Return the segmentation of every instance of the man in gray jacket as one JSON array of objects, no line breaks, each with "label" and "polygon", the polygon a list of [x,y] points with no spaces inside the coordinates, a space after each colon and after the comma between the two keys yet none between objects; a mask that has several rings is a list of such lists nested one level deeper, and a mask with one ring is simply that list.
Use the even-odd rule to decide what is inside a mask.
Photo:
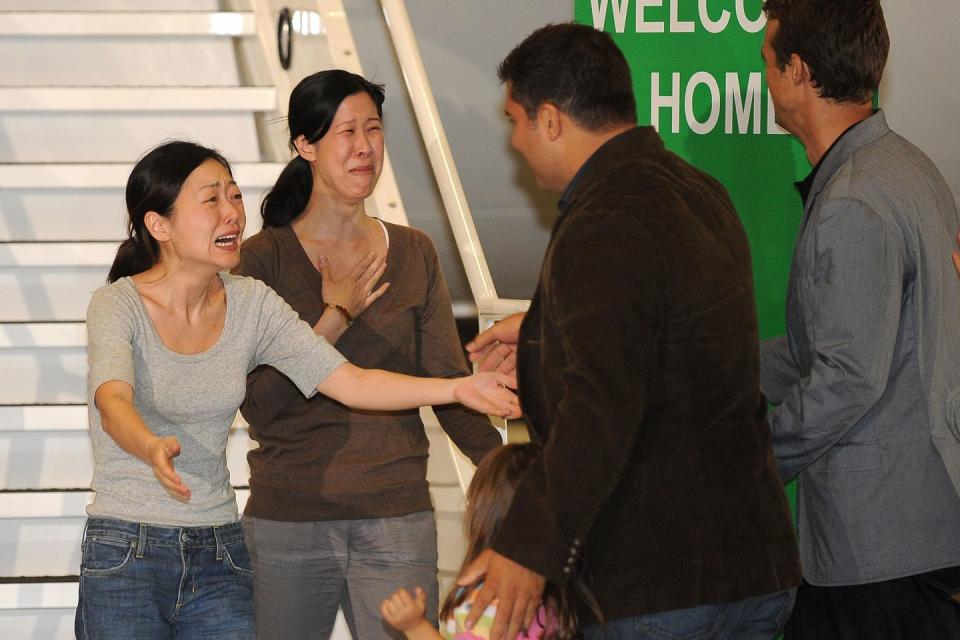
[{"label": "man in gray jacket", "polygon": [[957,439],[960,398],[960,284],[951,267],[951,245],[960,221],[952,194],[938,170],[922,152],[888,128],[883,113],[872,108],[890,43],[879,0],[766,0],[768,22],[762,53],[778,123],[803,143],[813,170],[797,187],[804,201],[804,214],[794,254],[787,298],[787,335],[762,344],[762,391],[776,407],[769,417],[780,474],[785,481],[798,478],[798,529],[804,578],[786,638],[960,638],[960,606],[950,598],[960,590],[960,446]]}]

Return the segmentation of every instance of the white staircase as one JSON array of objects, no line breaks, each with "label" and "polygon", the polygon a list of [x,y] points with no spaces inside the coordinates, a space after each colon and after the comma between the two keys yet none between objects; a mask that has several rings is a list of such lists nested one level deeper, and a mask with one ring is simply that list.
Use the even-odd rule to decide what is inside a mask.
[{"label": "white staircase", "polygon": [[[282,165],[262,162],[255,114],[277,111],[277,90],[271,86],[243,86],[232,40],[255,34],[252,13],[178,11],[216,7],[216,2],[155,3],[156,13],[104,12],[95,9],[141,9],[146,3],[14,2],[0,2],[0,162],[0,638],[72,638],[82,532],[93,464],[87,431],[85,330],[83,320],[90,293],[103,283],[118,241],[124,237],[123,187],[133,161],[146,150],[166,138],[185,137],[216,147],[236,164],[237,176],[251,202],[253,227],[257,227],[256,203]],[[248,476],[245,457],[249,444],[244,425],[238,424],[230,439],[228,459],[234,484],[245,487]]]},{"label": "white staircase", "polygon": [[[168,138],[189,138],[219,149],[231,161],[248,209],[248,236],[259,229],[258,201],[283,167],[284,127],[275,123],[297,78],[324,67],[341,66],[360,72],[340,0],[305,1],[304,28],[316,37],[298,43],[300,69],[281,82],[264,82],[279,65],[269,58],[275,24],[274,2],[217,2],[213,0],[0,0],[0,164],[0,638],[72,638],[82,531],[93,465],[87,432],[85,311],[91,292],[103,283],[118,242],[125,236],[123,188],[133,162],[149,148]],[[460,526],[464,497],[445,437],[429,414],[432,457],[430,471],[440,533],[441,580],[449,584],[464,551]],[[241,508],[246,499],[248,436],[239,418],[231,435],[227,458]],[[405,224],[406,220],[389,162],[370,208],[387,219]],[[220,5],[240,5],[238,11],[220,11]],[[350,637],[341,626],[334,638]]]}]

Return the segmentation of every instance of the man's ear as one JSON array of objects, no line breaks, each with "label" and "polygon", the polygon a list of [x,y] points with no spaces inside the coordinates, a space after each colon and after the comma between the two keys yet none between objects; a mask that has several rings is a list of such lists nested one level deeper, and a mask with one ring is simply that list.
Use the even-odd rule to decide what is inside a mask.
[{"label": "man's ear", "polygon": [[559,109],[553,104],[548,102],[544,102],[537,108],[537,128],[542,131],[549,141],[554,141],[559,137],[562,131],[562,127]]},{"label": "man's ear", "polygon": [[144,221],[145,227],[152,237],[159,242],[169,240],[170,236],[170,229],[169,218],[165,217],[154,211],[148,211],[145,215]]},{"label": "man's ear", "polygon": [[317,156],[315,144],[308,141],[305,136],[301,134],[294,139],[294,145],[298,155],[310,163],[315,160]]},{"label": "man's ear", "polygon": [[797,53],[792,53],[787,68],[790,80],[795,84],[801,84],[808,83],[811,79],[811,73],[808,65]]}]

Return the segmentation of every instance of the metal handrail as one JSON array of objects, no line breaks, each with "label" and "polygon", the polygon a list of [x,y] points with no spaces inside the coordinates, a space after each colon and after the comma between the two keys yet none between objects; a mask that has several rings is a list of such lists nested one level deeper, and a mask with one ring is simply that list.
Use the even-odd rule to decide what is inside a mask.
[{"label": "metal handrail", "polygon": [[429,158],[476,305],[482,326],[506,315],[527,309],[529,301],[499,298],[481,246],[476,228],[462,186],[433,94],[403,0],[381,0],[381,5]]},{"label": "metal handrail", "polygon": [[[530,301],[502,298],[498,297],[459,176],[406,9],[404,0],[381,0],[381,5],[433,171],[456,242],[459,253],[477,309],[480,328],[485,328],[504,316],[527,310]],[[450,441],[450,446],[461,487],[466,492],[475,469]],[[507,421],[497,418],[491,418],[506,442],[509,432]]]}]

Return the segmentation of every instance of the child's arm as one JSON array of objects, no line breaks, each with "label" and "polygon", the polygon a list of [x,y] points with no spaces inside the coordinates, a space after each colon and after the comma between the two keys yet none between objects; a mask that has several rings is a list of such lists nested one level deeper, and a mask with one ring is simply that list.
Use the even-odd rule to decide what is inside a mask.
[{"label": "child's arm", "polygon": [[426,619],[424,615],[426,604],[426,595],[422,588],[417,587],[413,598],[405,588],[399,589],[382,603],[381,610],[384,620],[394,627],[403,632],[408,640],[442,640],[442,636]]}]

